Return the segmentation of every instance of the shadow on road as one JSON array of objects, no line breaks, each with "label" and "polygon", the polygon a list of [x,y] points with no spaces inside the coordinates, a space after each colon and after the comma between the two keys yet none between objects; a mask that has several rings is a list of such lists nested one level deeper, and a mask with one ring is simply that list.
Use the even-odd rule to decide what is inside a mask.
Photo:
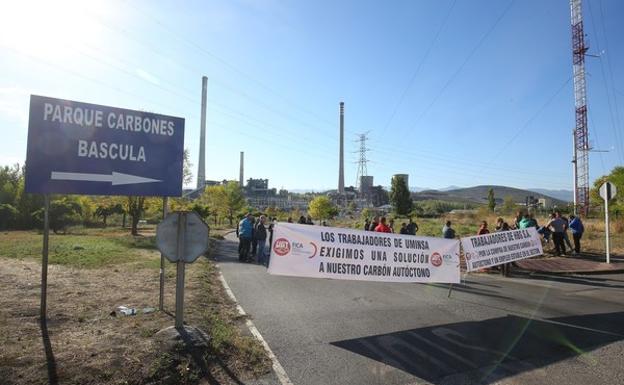
[{"label": "shadow on road", "polygon": [[[470,294],[479,295],[500,299],[510,300],[513,298],[497,294],[494,290],[484,289],[476,287],[469,286],[465,284],[453,284],[452,290],[455,291],[462,292]],[[449,288],[448,284],[429,283],[427,285],[445,289]]]},{"label": "shadow on road", "polygon": [[333,345],[397,368],[435,384],[442,384],[444,377],[467,372],[478,372],[479,377],[476,382],[488,384],[521,372],[543,366],[585,353],[593,349],[624,339],[624,312],[554,318],[546,321],[529,319],[512,315],[481,321],[456,323],[334,342]]},{"label": "shadow on road", "polygon": [[606,288],[623,289],[624,287],[624,281],[622,280],[599,277],[594,277],[590,275],[584,276],[561,275],[539,274],[521,274],[515,273],[514,277],[532,280],[548,281],[555,282],[575,284]]},{"label": "shadow on road", "polygon": [[42,335],[42,339],[46,358],[46,362],[48,375],[48,383],[51,385],[58,385],[58,378],[55,357],[52,348],[47,326],[47,320],[44,318],[40,320],[40,324]]}]

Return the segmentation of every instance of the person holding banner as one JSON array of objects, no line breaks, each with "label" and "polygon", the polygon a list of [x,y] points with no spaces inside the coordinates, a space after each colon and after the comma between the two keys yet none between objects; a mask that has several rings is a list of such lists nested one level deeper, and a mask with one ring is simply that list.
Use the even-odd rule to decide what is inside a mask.
[{"label": "person holding banner", "polygon": [[448,239],[454,239],[455,237],[455,230],[451,228],[451,221],[447,221],[445,225],[442,230],[443,238]]},{"label": "person holding banner", "polygon": [[375,231],[377,232],[390,233],[392,232],[390,227],[386,225],[386,217],[382,217],[380,222],[374,230]]},{"label": "person holding banner", "polygon": [[566,229],[566,222],[561,218],[561,214],[557,211],[554,218],[545,226],[552,230],[553,242],[555,247],[555,251],[557,256],[563,255],[564,257],[566,251],[564,241],[564,236]]},{"label": "person holding banner", "polygon": [[489,234],[490,232],[488,228],[487,222],[483,220],[478,231],[477,235],[480,235]]}]

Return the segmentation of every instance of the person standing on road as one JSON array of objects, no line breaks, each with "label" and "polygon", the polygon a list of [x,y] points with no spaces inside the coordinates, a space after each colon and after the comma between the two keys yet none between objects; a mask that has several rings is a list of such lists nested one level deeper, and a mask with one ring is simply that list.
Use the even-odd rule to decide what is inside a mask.
[{"label": "person standing on road", "polygon": [[390,219],[388,225],[389,228],[391,233],[395,233],[394,226],[394,219]]},{"label": "person standing on road", "polygon": [[557,211],[554,218],[550,220],[546,227],[551,229],[552,231],[553,242],[555,247],[556,256],[565,255],[565,251],[564,236],[566,228],[566,222],[561,218],[561,214]]},{"label": "person standing on road", "polygon": [[400,232],[400,234],[406,235],[410,234],[408,230],[407,224],[404,221],[401,225]]},{"label": "person standing on road", "polygon": [[489,234],[490,232],[488,228],[487,222],[483,220],[478,231],[477,235]]},{"label": "person standing on road", "polygon": [[580,241],[582,236],[584,232],[584,226],[580,218],[572,215],[570,217],[571,220],[569,224],[570,230],[571,228],[574,244],[574,250],[575,254],[579,254],[581,249]]},{"label": "person standing on road", "polygon": [[365,220],[364,227],[364,231],[369,231],[370,225],[371,224],[369,218],[366,218]]},{"label": "person standing on road", "polygon": [[416,233],[419,229],[418,225],[411,219],[410,217],[409,222],[407,225],[407,234],[414,235],[416,235]]},{"label": "person standing on road", "polygon": [[374,231],[379,232],[387,233],[391,233],[391,230],[389,226],[387,226],[386,221],[386,217],[381,217],[381,220],[379,224],[375,227]]},{"label": "person standing on road", "polygon": [[306,224],[306,220],[305,216],[301,215],[298,221],[298,224]]},{"label": "person standing on road", "polygon": [[451,221],[447,221],[445,225],[442,230],[443,237],[446,239],[454,239],[455,237],[455,231],[451,226]]},{"label": "person standing on road", "polygon": [[308,215],[306,220],[306,224],[310,225],[314,225],[314,223],[311,216],[309,215]]},{"label": "person standing on road", "polygon": [[265,247],[267,235],[267,230],[265,226],[266,218],[264,215],[261,215],[255,227],[254,236],[257,243],[257,263],[265,265]]},{"label": "person standing on road", "polygon": [[239,223],[238,227],[239,245],[239,262],[246,262],[248,261],[251,243],[252,237],[253,227],[252,223],[253,217],[251,213],[248,213]]}]

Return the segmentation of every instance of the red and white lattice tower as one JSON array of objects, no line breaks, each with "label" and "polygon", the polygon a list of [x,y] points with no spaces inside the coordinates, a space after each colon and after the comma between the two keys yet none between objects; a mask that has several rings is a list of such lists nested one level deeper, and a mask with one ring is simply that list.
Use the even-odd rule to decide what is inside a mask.
[{"label": "red and white lattice tower", "polygon": [[588,124],[585,70],[585,55],[588,48],[585,45],[582,15],[582,9],[581,0],[570,0],[573,56],[574,89],[575,101],[575,127],[573,132],[574,146],[573,164],[574,168],[574,199],[575,213],[587,216],[589,209],[589,157]]}]

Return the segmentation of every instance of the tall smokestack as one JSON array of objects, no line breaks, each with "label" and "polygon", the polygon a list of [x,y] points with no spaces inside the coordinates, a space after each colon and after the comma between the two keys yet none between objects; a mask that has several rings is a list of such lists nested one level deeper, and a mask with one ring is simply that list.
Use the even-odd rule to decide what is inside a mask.
[{"label": "tall smokestack", "polygon": [[340,102],[340,139],[339,162],[339,169],[338,192],[340,194],[344,194],[345,190],[344,189],[344,102]]},{"label": "tall smokestack", "polygon": [[197,186],[197,190],[205,187],[206,176],[205,173],[205,147],[206,125],[206,115],[207,93],[207,83],[208,79],[205,75],[202,78],[202,91],[201,110],[200,133],[200,138],[199,159],[198,163]]},{"label": "tall smokestack", "polygon": [[240,162],[239,181],[239,185],[242,189],[244,186],[244,153],[242,150],[240,153]]}]

